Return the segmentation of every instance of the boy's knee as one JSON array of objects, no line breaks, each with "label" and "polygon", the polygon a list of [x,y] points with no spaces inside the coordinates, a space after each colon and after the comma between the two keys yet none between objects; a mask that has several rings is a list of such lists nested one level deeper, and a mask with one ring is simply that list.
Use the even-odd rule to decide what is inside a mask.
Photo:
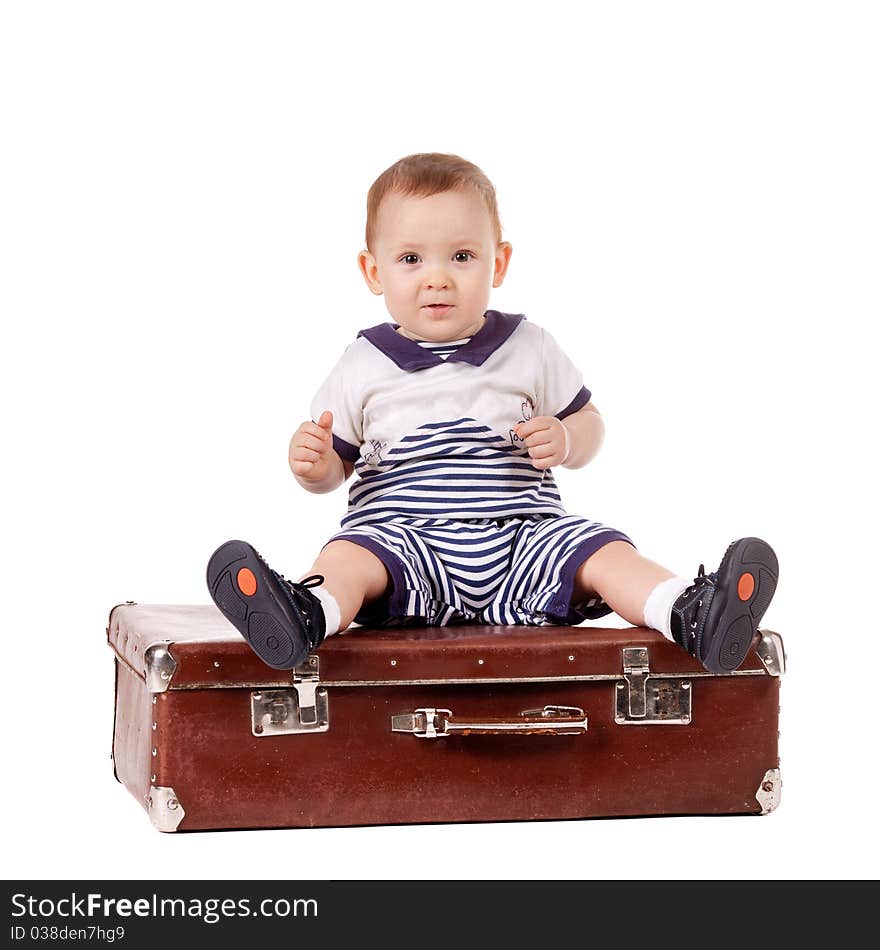
[{"label": "boy's knee", "polygon": [[630,559],[635,552],[635,548],[630,543],[620,540],[613,540],[603,545],[586,558],[576,569],[572,603],[580,602],[580,600],[601,594],[602,582],[607,572],[618,570],[621,564]]},{"label": "boy's knee", "polygon": [[329,542],[322,550],[316,565],[324,566],[329,563],[345,574],[355,573],[367,582],[367,598],[372,599],[390,591],[392,584],[391,575],[382,560],[369,549],[350,540],[340,539]]}]

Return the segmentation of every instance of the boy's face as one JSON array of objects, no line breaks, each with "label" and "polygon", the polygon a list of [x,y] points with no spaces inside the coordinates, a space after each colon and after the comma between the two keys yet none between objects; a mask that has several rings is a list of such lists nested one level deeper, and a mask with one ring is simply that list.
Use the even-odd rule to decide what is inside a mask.
[{"label": "boy's face", "polygon": [[388,311],[406,337],[437,342],[449,341],[473,335],[482,326],[491,288],[501,286],[512,250],[508,242],[497,243],[489,213],[475,189],[444,192],[427,197],[408,197],[392,192],[383,199],[377,214],[373,251],[361,251],[358,259],[361,270],[373,294],[384,294]]}]

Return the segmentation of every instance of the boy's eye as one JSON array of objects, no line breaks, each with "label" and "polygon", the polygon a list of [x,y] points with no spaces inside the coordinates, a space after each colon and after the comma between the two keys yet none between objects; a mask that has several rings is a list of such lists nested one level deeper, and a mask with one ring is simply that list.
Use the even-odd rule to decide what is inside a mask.
[{"label": "boy's eye", "polygon": [[461,263],[466,263],[473,256],[470,252],[464,251],[458,251],[454,256],[455,261]]},{"label": "boy's eye", "polygon": [[406,254],[400,259],[405,263],[410,264],[414,264],[418,262],[418,255],[414,254]]}]

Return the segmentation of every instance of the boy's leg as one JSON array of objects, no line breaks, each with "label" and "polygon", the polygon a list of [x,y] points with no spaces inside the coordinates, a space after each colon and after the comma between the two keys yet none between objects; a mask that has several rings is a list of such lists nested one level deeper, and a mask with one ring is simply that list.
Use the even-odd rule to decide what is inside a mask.
[{"label": "boy's leg", "polygon": [[771,546],[760,538],[746,537],[733,542],[725,552],[718,570],[707,575],[702,565],[692,583],[641,556],[632,546],[620,541],[609,542],[587,559],[577,570],[573,599],[576,603],[593,593],[598,593],[610,607],[631,623],[658,629],[696,657],[712,672],[733,672],[744,660],[759,624],[774,594],[778,579],[778,560]]},{"label": "boy's leg", "polygon": [[619,616],[636,626],[645,626],[645,605],[652,591],[662,582],[677,577],[674,573],[641,555],[634,546],[624,541],[610,541],[589,557],[580,567],[575,576],[572,604],[579,604],[598,594]]},{"label": "boy's leg", "polygon": [[[336,540],[328,543],[322,550],[309,571],[300,580],[317,573],[325,577],[322,586],[335,600],[340,612],[339,630],[345,630],[353,621],[363,604],[382,596],[389,588],[392,582],[390,575],[382,561],[365,547],[350,541]],[[321,588],[313,588],[314,593]]]}]

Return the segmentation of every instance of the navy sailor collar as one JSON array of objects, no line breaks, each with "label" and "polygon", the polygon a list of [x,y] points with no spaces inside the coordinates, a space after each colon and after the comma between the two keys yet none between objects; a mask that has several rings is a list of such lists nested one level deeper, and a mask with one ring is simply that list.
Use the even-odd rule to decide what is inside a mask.
[{"label": "navy sailor collar", "polygon": [[526,317],[522,314],[509,314],[487,309],[484,324],[479,331],[445,360],[427,348],[397,332],[398,324],[388,322],[360,331],[357,336],[364,337],[400,368],[409,372],[452,362],[465,362],[479,367],[498,349],[502,346]]}]

